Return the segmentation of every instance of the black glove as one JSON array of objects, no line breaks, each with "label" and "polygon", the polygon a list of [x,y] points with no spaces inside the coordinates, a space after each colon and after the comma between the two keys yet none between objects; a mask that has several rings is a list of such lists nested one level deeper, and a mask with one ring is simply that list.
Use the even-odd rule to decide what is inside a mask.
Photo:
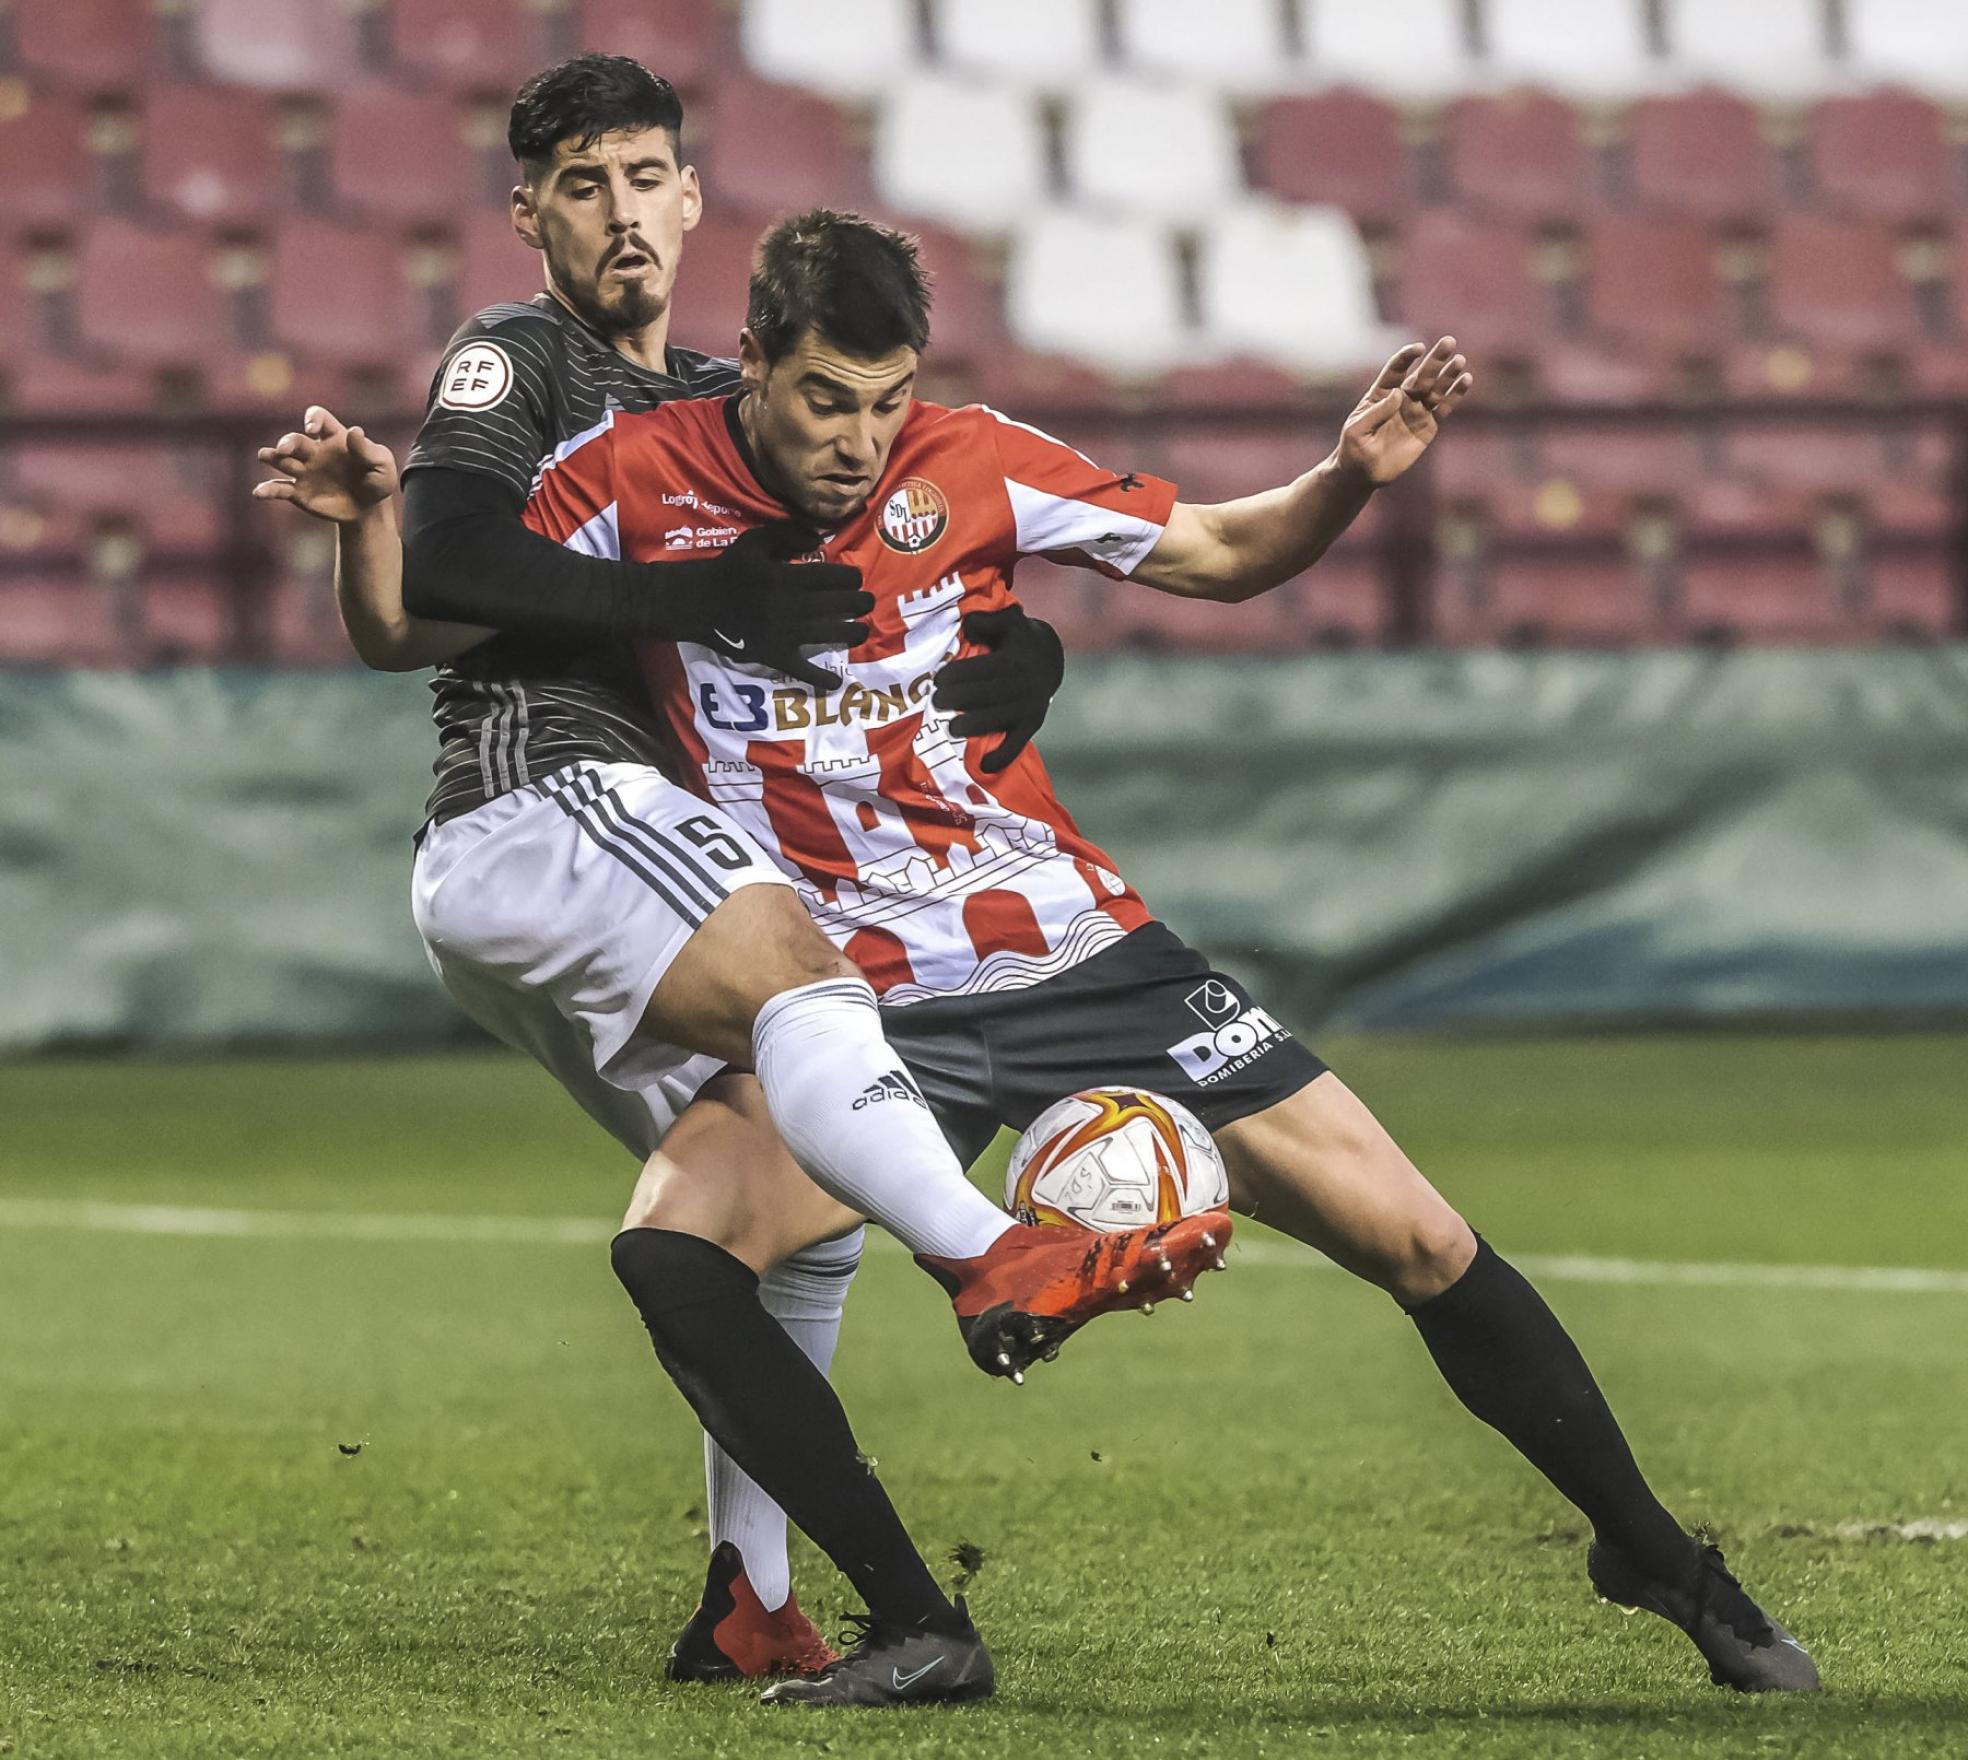
[{"label": "black glove", "polygon": [[808,647],[851,648],[867,639],[875,598],[861,587],[860,569],[839,563],[796,563],[792,559],[819,546],[818,534],[796,523],[785,522],[745,532],[714,558],[647,565],[664,633],[701,643],[723,657],[767,666],[822,691],[838,688],[842,678],[811,663],[800,651]]},{"label": "black glove", "polygon": [[1015,604],[998,610],[968,612],[962,622],[965,637],[988,645],[989,652],[950,662],[936,676],[932,699],[937,711],[952,715],[951,732],[964,740],[1001,732],[1006,736],[981,759],[980,769],[986,773],[1001,772],[1017,758],[1044,722],[1051,700],[1063,681],[1065,659],[1062,644],[1052,625],[1028,615],[1022,606]]}]

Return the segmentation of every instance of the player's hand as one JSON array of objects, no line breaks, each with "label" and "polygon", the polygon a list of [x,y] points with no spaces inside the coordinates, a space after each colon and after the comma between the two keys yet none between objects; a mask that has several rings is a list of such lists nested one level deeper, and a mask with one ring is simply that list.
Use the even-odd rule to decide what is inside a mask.
[{"label": "player's hand", "polygon": [[796,522],[782,522],[745,532],[722,552],[697,622],[702,633],[694,637],[724,657],[769,667],[823,692],[839,688],[841,676],[813,664],[801,650],[812,648],[850,649],[867,639],[875,598],[862,588],[860,569],[844,564],[793,560],[820,547],[818,533]]},{"label": "player's hand", "polygon": [[1474,380],[1452,337],[1443,337],[1429,349],[1418,343],[1406,345],[1392,357],[1344,424],[1337,455],[1340,468],[1374,488],[1391,482],[1408,470],[1435,439],[1441,423],[1470,391]]},{"label": "player's hand", "polygon": [[1017,758],[1044,722],[1051,701],[1063,681],[1065,657],[1057,631],[1015,603],[998,610],[968,612],[961,625],[966,639],[985,645],[987,652],[950,662],[937,673],[932,694],[935,708],[953,716],[949,730],[966,740],[999,732],[1005,736],[980,759],[983,773],[1000,773]]},{"label": "player's hand", "polygon": [[346,427],[326,407],[310,406],[305,412],[302,432],[285,434],[274,446],[258,449],[257,458],[280,474],[253,487],[255,499],[287,501],[313,516],[338,524],[352,524],[393,497],[398,485],[398,467],[391,450],[368,437],[361,427]]}]

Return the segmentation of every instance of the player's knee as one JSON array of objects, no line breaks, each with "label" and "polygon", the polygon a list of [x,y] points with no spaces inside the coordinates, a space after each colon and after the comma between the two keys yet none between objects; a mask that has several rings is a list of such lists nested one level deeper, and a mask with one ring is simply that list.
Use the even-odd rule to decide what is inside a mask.
[{"label": "player's knee", "polygon": [[1450,1206],[1438,1200],[1406,1223],[1398,1250],[1385,1269],[1384,1287],[1404,1306],[1411,1307],[1442,1293],[1458,1280],[1474,1256],[1477,1244],[1472,1229]]}]

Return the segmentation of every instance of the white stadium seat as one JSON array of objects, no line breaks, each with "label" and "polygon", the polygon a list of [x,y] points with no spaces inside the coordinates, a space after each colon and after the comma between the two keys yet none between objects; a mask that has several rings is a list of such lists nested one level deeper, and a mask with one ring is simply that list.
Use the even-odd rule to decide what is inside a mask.
[{"label": "white stadium seat", "polygon": [[1440,97],[1465,90],[1474,78],[1465,40],[1461,0],[1297,0],[1309,78],[1322,85],[1348,84],[1403,96]]},{"label": "white stadium seat", "polygon": [[1532,83],[1577,96],[1608,96],[1657,89],[1663,82],[1663,69],[1647,38],[1644,0],[1485,0],[1486,57],[1491,72],[1507,80]]},{"label": "white stadium seat", "polygon": [[1049,176],[1044,133],[1035,97],[1029,93],[942,75],[922,75],[894,87],[878,112],[872,148],[872,174],[882,199],[901,211],[966,229],[992,231],[1008,227],[1047,198]]},{"label": "white stadium seat", "polygon": [[1204,351],[1263,360],[1299,373],[1322,375],[1379,367],[1401,338],[1378,318],[1367,251],[1350,217],[1341,209],[1323,206],[1292,207],[1253,202],[1234,208],[1203,229],[1199,243],[1198,279]]},{"label": "white stadium seat", "polygon": [[1199,28],[1196,0],[1119,0],[1116,22],[1124,62],[1136,71],[1178,75],[1226,92],[1248,94],[1284,91],[1303,80],[1302,66],[1289,54],[1284,31],[1284,12],[1277,0],[1210,0],[1206,28]]},{"label": "white stadium seat", "polygon": [[1182,364],[1191,354],[1191,335],[1185,323],[1176,260],[1166,230],[1150,222],[1051,209],[1035,214],[1017,232],[1007,266],[1006,315],[1011,334],[1021,347],[1038,353],[1072,356],[1120,376],[1150,376]]},{"label": "white stadium seat", "polygon": [[1091,207],[1183,222],[1198,221],[1242,194],[1242,171],[1235,128],[1226,101],[1199,88],[1161,81],[1112,77],[1088,82],[1073,98],[1065,130],[1066,181],[1071,197]]},{"label": "white stadium seat", "polygon": [[1968,98],[1968,7],[1940,0],[1844,0],[1846,45],[1852,73],[1872,82],[1902,84],[1940,98]]},{"label": "white stadium seat", "polygon": [[987,73],[1037,89],[1065,92],[1102,67],[1104,61],[1097,0],[936,0],[933,30],[936,51],[950,68]]},{"label": "white stadium seat", "polygon": [[1823,0],[1666,0],[1664,16],[1670,70],[1680,79],[1729,87],[1753,96],[1775,98],[1811,95],[1825,90],[1834,80],[1826,49],[1826,21]]},{"label": "white stadium seat", "polygon": [[769,81],[811,87],[839,99],[858,100],[875,96],[922,61],[915,0],[828,0],[824,7],[809,0],[744,0],[739,33],[744,57],[753,70]]}]

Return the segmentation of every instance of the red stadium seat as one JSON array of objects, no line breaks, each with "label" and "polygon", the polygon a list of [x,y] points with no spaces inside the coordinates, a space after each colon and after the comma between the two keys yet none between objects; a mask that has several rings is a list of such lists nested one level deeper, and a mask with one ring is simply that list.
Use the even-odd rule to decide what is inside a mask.
[{"label": "red stadium seat", "polygon": [[332,91],[345,89],[362,74],[356,10],[338,0],[197,0],[192,19],[195,61],[207,76],[223,83],[276,91]]},{"label": "red stadium seat", "polygon": [[1542,91],[1517,91],[1494,97],[1469,97],[1453,103],[1445,115],[1445,137],[1452,182],[1462,197],[1480,209],[1530,219],[1569,217],[1580,213],[1594,203],[1593,166],[1574,111],[1560,99]]},{"label": "red stadium seat", "polygon": [[1780,330],[1807,340],[1876,351],[1919,336],[1919,324],[1911,288],[1898,269],[1894,234],[1883,225],[1860,221],[1843,221],[1819,215],[1792,214],[1779,217],[1770,243],[1769,306]]},{"label": "red stadium seat", "polygon": [[1905,221],[1928,220],[1946,216],[1956,204],[1956,171],[1940,107],[1910,92],[1885,90],[1822,100],[1809,114],[1808,133],[1810,159],[1819,196],[1829,205],[1862,217]]},{"label": "red stadium seat", "polygon": [[748,206],[775,214],[814,206],[859,207],[869,203],[868,174],[842,114],[827,100],[795,88],[730,77],[719,83],[712,111],[709,150],[697,162],[709,164],[710,188],[740,197]]},{"label": "red stadium seat", "polygon": [[[579,39],[582,49],[626,55],[643,63],[687,94],[702,88],[713,78],[730,49],[729,33],[715,0],[579,0]],[[693,118],[685,114],[686,160],[692,152]]]},{"label": "red stadium seat", "polygon": [[1781,425],[1744,423],[1730,433],[1725,446],[1729,469],[1762,482],[1794,488],[1834,492],[1859,489],[1886,470],[1886,456],[1879,428],[1858,422],[1785,422]]},{"label": "red stadium seat", "polygon": [[[155,377],[148,369],[113,363],[80,360],[46,351],[24,354],[7,366],[5,389],[7,408],[32,414],[125,416],[147,410],[155,403]],[[4,302],[0,302],[0,330],[7,324]]]},{"label": "red stadium seat", "polygon": [[86,522],[128,519],[152,549],[207,551],[217,547],[223,528],[223,511],[218,502],[224,485],[222,462],[212,449],[173,446],[155,441],[104,442],[43,442],[20,448],[8,473],[17,491],[50,508],[73,512]]},{"label": "red stadium seat", "polygon": [[1338,90],[1321,95],[1284,97],[1266,106],[1257,119],[1250,138],[1250,174],[1253,184],[1285,200],[1334,204],[1363,220],[1385,221],[1403,214],[1416,200],[1416,180],[1400,114],[1393,106],[1365,92]]},{"label": "red stadium seat", "polygon": [[1347,547],[1330,551],[1311,571],[1269,594],[1298,637],[1291,647],[1375,647],[1387,641],[1392,622],[1390,597],[1383,569],[1367,547]]},{"label": "red stadium seat", "polygon": [[149,0],[16,0],[11,12],[13,41],[21,63],[26,69],[66,88],[79,91],[126,91],[162,70],[158,63],[158,35],[154,8]]},{"label": "red stadium seat", "polygon": [[1634,194],[1644,206],[1714,221],[1738,221],[1762,218],[1776,204],[1776,160],[1755,107],[1738,95],[1711,88],[1690,93],[1643,98],[1628,112],[1627,127]]},{"label": "red stadium seat", "polygon": [[1937,552],[1930,556],[1880,557],[1870,560],[1866,572],[1867,620],[1875,634],[1930,639],[1959,639],[1968,635],[1968,587],[1964,587],[1945,552]]},{"label": "red stadium seat", "polygon": [[996,288],[980,274],[971,243],[957,234],[932,226],[906,227],[918,240],[922,263],[932,276],[933,296],[931,353],[938,365],[973,365],[1005,345],[1001,302]]},{"label": "red stadium seat", "polygon": [[1582,340],[1550,339],[1536,346],[1528,362],[1540,394],[1556,403],[1631,404],[1657,403],[1680,396],[1686,374],[1680,360],[1647,347],[1615,348],[1602,341],[1590,338]]},{"label": "red stadium seat", "polygon": [[753,245],[767,221],[755,215],[712,206],[696,229],[685,235],[671,333],[675,342],[718,356],[735,356],[744,323]]},{"label": "red stadium seat", "polygon": [[1268,594],[1237,605],[1171,596],[1127,582],[1109,582],[1108,614],[1115,619],[1124,646],[1179,655],[1275,653],[1310,646],[1310,633],[1301,625],[1301,605],[1279,594]]},{"label": "red stadium seat", "polygon": [[215,579],[148,579],[138,585],[141,634],[146,659],[152,663],[176,664],[217,661],[226,657],[233,643],[235,609],[231,595],[224,583]]},{"label": "red stadium seat", "polygon": [[1594,538],[1618,540],[1628,528],[1631,498],[1626,485],[1600,486],[1559,470],[1532,482],[1498,484],[1483,499],[1492,531],[1508,538]]},{"label": "red stadium seat", "polygon": [[212,249],[201,236],[153,232],[118,219],[94,224],[82,243],[75,272],[76,321],[83,340],[112,358],[164,366],[192,366],[235,345],[234,330],[225,297],[214,281]]},{"label": "red stadium seat", "polygon": [[1397,305],[1402,318],[1419,333],[1452,334],[1477,359],[1533,350],[1548,329],[1549,299],[1532,273],[1531,240],[1515,226],[1486,221],[1457,212],[1436,210],[1418,214],[1402,235]]},{"label": "red stadium seat", "polygon": [[1728,315],[1724,292],[1716,272],[1714,240],[1703,222],[1670,217],[1608,215],[1595,222],[1590,235],[1585,280],[1586,305],[1590,324],[1605,335],[1665,350],[1687,351],[1713,347],[1723,340]]},{"label": "red stadium seat", "polygon": [[[1289,483],[1316,464],[1330,448],[1333,438],[1327,424],[1186,426],[1170,430],[1152,459],[1128,459],[1176,482],[1184,502],[1213,503],[1238,498]],[[1365,530],[1368,517],[1377,517],[1381,503],[1371,501],[1358,529]]]},{"label": "red stadium seat", "polygon": [[0,235],[0,361],[13,365],[40,357],[41,347],[35,297],[26,280],[26,263],[9,248],[4,235]]},{"label": "red stadium seat", "polygon": [[451,97],[371,87],[343,94],[336,102],[328,140],[329,180],[335,202],[344,209],[382,221],[407,224],[450,223],[487,205],[487,193],[479,183],[479,166],[464,137],[464,116]]},{"label": "red stadium seat", "polygon": [[1638,571],[1623,559],[1555,558],[1542,559],[1498,559],[1489,566],[1486,594],[1472,606],[1460,633],[1461,641],[1584,647],[1623,646],[1657,638],[1659,618],[1649,587]]},{"label": "red stadium seat", "polygon": [[482,212],[469,216],[459,236],[460,245],[451,317],[455,324],[494,304],[529,300],[544,288],[544,258],[518,238],[506,213]]},{"label": "red stadium seat", "polygon": [[120,624],[116,595],[79,575],[64,577],[18,579],[0,577],[0,661],[16,664],[64,666],[111,666],[125,663],[132,656]]},{"label": "red stadium seat", "polygon": [[282,189],[268,101],[254,93],[206,87],[161,87],[150,90],[144,107],[141,176],[146,200],[194,223],[203,225],[256,222],[280,204]]},{"label": "red stadium seat", "polygon": [[394,64],[450,90],[481,92],[509,98],[518,86],[545,63],[544,46],[539,27],[540,9],[518,0],[390,0],[390,37]]},{"label": "red stadium seat", "polygon": [[404,276],[400,249],[394,240],[374,233],[315,220],[289,221],[281,230],[273,251],[266,292],[274,337],[300,359],[347,365],[376,365],[430,350],[430,340],[422,333]]},{"label": "red stadium seat", "polygon": [[1813,558],[1789,562],[1730,556],[1726,558],[1692,558],[1683,567],[1675,622],[1679,635],[1784,644],[1818,644],[1852,639],[1860,633],[1860,618],[1841,604],[1821,565]]},{"label": "red stadium seat", "polygon": [[28,98],[21,112],[0,121],[0,162],[6,173],[0,180],[0,231],[71,226],[89,211],[96,197],[85,113],[80,104],[59,97]]}]

